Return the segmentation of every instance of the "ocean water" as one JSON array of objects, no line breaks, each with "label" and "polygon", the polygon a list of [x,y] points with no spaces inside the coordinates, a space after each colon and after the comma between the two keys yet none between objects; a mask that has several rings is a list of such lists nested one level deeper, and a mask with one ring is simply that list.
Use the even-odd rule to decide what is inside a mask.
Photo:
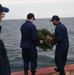
[{"label": "ocean water", "polygon": [[[1,35],[2,39],[4,42],[7,49],[8,56],[10,61],[11,69],[12,72],[21,71],[23,70],[23,62],[21,54],[20,43],[21,36],[20,31],[20,29],[21,25],[25,22],[24,18],[23,20],[4,20],[2,23],[3,28],[2,29],[2,33]],[[68,29],[69,36],[70,46],[68,54],[68,57],[67,64],[74,64],[74,18],[62,18],[61,21]],[[41,49],[37,48],[38,50],[38,67],[36,68],[43,68],[48,67],[55,66],[54,60],[55,50],[55,46],[52,51],[48,50],[45,52]],[[54,27],[50,21],[50,19],[38,19],[33,23],[36,25],[37,29],[40,29],[45,28],[52,32],[54,32],[55,26]]]}]

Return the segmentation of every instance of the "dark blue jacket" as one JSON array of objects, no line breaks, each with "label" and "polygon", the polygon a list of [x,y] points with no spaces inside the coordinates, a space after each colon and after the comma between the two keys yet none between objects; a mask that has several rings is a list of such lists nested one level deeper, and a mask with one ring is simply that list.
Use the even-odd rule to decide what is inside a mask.
[{"label": "dark blue jacket", "polygon": [[57,24],[55,30],[55,35],[54,40],[57,44],[56,49],[68,49],[69,48],[69,44],[68,35],[67,29],[61,22]]},{"label": "dark blue jacket", "polygon": [[21,27],[21,43],[20,47],[23,48],[32,48],[37,46],[35,45],[38,45],[40,43],[37,32],[36,27],[32,22],[28,21],[26,21]]},{"label": "dark blue jacket", "polygon": [[0,32],[1,34],[1,29],[2,27],[0,25]]},{"label": "dark blue jacket", "polygon": [[[7,51],[2,40],[0,38],[0,75],[11,75],[10,68],[9,59],[8,61]],[[1,25],[0,27],[0,33],[1,31]]]}]

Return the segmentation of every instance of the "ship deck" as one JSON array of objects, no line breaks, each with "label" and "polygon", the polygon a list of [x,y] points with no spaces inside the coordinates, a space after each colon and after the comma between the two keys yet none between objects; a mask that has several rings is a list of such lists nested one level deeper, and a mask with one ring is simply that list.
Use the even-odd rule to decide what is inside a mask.
[{"label": "ship deck", "polygon": [[[60,73],[55,72],[54,69],[56,67],[51,67],[47,68],[37,69],[36,75],[58,75]],[[66,75],[74,75],[74,64],[70,64],[72,65],[66,65],[65,69]],[[10,75],[24,75],[24,74],[23,70],[22,72],[15,72]],[[31,75],[31,72],[29,70],[29,75]]]}]

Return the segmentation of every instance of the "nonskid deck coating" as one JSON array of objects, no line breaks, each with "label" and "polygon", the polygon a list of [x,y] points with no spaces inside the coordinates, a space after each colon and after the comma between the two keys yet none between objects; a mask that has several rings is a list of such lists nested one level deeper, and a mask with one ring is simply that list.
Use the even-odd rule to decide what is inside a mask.
[{"label": "nonskid deck coating", "polygon": [[[54,69],[56,67],[51,67],[47,68],[37,69],[36,75],[58,75],[60,73],[55,72]],[[66,75],[74,75],[74,64],[70,64],[72,65],[66,65],[65,69]],[[15,72],[10,75],[24,75],[24,74],[23,70],[22,72]],[[29,75],[31,75],[31,72],[29,70]]]}]

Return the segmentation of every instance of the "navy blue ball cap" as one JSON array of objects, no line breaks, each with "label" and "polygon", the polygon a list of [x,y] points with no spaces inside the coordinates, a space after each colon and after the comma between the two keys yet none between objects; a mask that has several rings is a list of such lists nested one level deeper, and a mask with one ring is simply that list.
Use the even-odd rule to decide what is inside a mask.
[{"label": "navy blue ball cap", "polygon": [[35,18],[33,19],[36,20],[35,17],[33,13],[29,13],[27,16],[27,19]]},{"label": "navy blue ball cap", "polygon": [[50,21],[56,20],[59,21],[60,20],[59,16],[55,15],[54,15]]},{"label": "navy blue ball cap", "polygon": [[9,9],[5,7],[2,7],[1,3],[0,6],[0,12],[7,12],[5,13],[9,12]]}]

